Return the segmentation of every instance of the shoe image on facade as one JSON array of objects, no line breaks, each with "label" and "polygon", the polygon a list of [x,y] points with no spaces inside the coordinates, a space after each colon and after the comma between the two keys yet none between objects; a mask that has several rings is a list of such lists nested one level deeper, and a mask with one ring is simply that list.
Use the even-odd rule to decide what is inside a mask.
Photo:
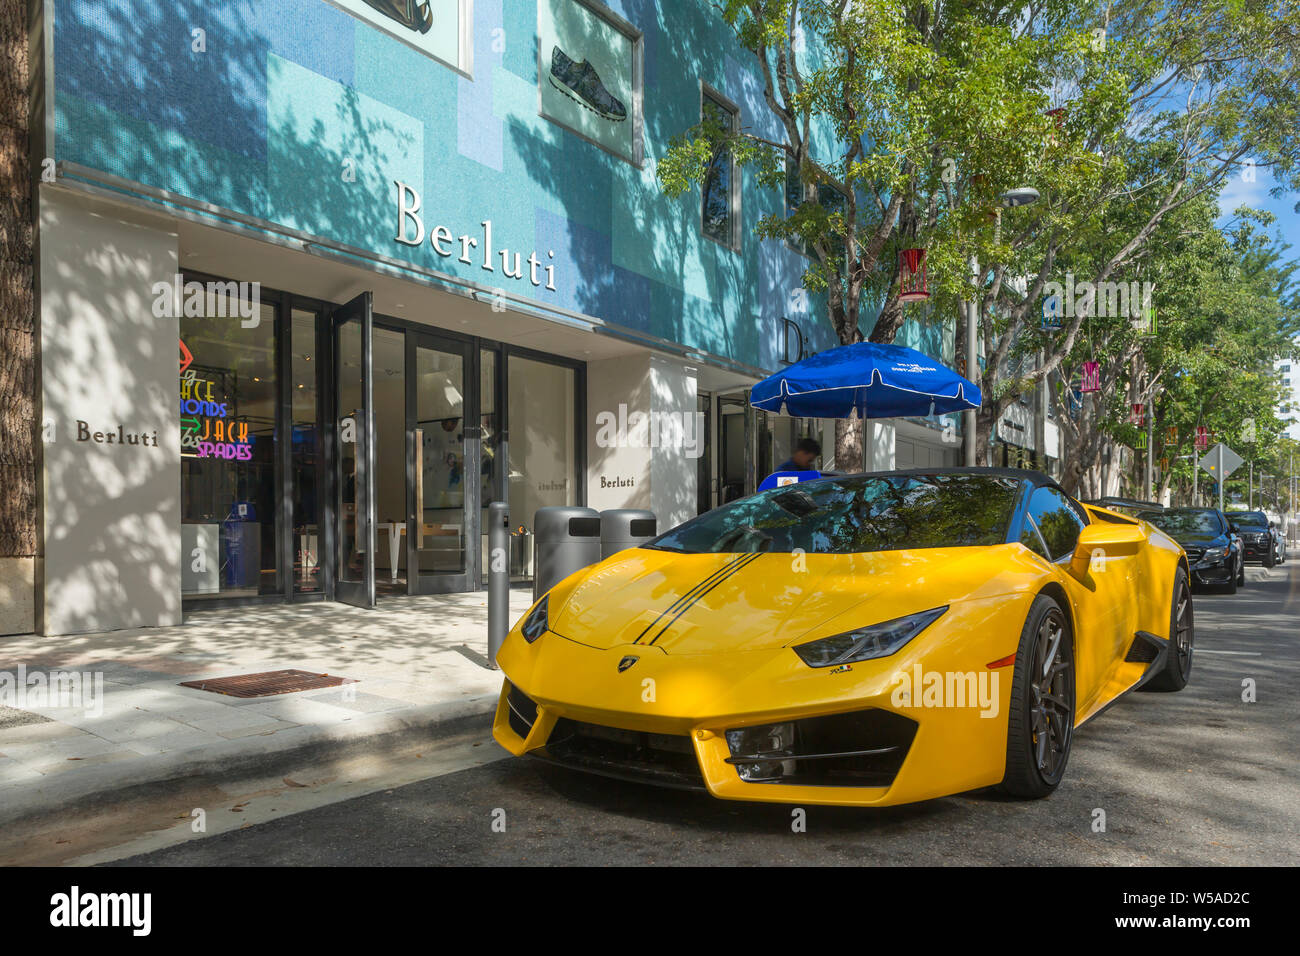
[{"label": "shoe image on facade", "polygon": [[565,54],[558,46],[553,46],[549,78],[552,85],[559,91],[607,120],[618,122],[626,120],[627,112],[624,104],[605,87],[594,67],[587,61],[576,62]]},{"label": "shoe image on facade", "polygon": [[406,27],[422,34],[427,33],[431,29],[433,18],[429,3],[416,0],[364,0],[369,6]]}]

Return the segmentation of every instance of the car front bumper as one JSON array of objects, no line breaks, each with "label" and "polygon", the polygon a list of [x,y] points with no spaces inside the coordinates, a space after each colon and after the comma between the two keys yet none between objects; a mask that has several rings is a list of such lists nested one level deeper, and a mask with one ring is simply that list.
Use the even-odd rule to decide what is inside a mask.
[{"label": "car front bumper", "polygon": [[1268,555],[1277,553],[1273,542],[1265,540],[1258,542],[1244,542],[1243,549],[1244,558],[1248,560],[1264,560]]},{"label": "car front bumper", "polygon": [[1208,586],[1229,584],[1236,576],[1235,560],[1230,554],[1206,560],[1202,555],[1188,550],[1187,555],[1193,584],[1199,586]]},{"label": "car front bumper", "polygon": [[[890,658],[856,663],[843,670],[808,667],[787,647],[720,654],[668,654],[656,646],[630,643],[599,649],[546,632],[533,646],[511,636],[497,658],[505,677],[492,730],[496,741],[515,756],[529,755],[584,771],[674,787],[703,789],[721,799],[811,804],[877,806],[912,802],[997,784],[1005,773],[1007,711],[1014,668],[1011,661],[990,667],[1014,652],[1028,601],[1018,595],[992,602],[970,602],[944,621],[943,631],[912,642]],[[743,779],[740,766],[753,767],[728,743],[727,732],[792,723],[800,740],[808,729],[852,723],[852,745],[765,752],[764,767],[781,764],[780,779]],[[901,696],[899,674],[921,675],[970,673],[974,697],[964,706],[929,706],[921,696]],[[824,759],[831,772],[805,770]],[[629,655],[639,659],[623,670],[618,666]]]}]

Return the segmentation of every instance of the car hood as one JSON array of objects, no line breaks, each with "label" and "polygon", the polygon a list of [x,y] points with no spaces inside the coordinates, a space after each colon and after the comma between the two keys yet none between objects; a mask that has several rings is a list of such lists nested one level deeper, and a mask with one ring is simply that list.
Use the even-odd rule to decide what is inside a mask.
[{"label": "car hood", "polygon": [[603,649],[631,643],[653,644],[669,654],[696,654],[782,647],[806,635],[821,636],[835,634],[972,597],[988,596],[1009,588],[996,580],[1004,564],[994,553],[1018,554],[1025,549],[1017,545],[912,550],[840,555],[771,553],[759,554],[684,554],[637,548],[624,551],[585,571],[575,586],[556,588],[559,606],[550,608],[549,628],[563,638]]}]

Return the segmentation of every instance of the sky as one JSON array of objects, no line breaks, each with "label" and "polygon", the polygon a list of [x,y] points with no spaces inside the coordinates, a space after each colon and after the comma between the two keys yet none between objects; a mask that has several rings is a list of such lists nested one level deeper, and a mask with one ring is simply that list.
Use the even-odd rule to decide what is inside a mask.
[{"label": "sky", "polygon": [[1255,169],[1255,182],[1248,182],[1239,175],[1228,181],[1220,196],[1221,226],[1230,218],[1233,211],[1243,204],[1270,211],[1276,216],[1276,222],[1268,228],[1269,235],[1278,236],[1293,247],[1285,252],[1288,259],[1300,257],[1300,214],[1293,210],[1300,197],[1294,194],[1285,194],[1277,199],[1268,194],[1275,184],[1269,169]]}]

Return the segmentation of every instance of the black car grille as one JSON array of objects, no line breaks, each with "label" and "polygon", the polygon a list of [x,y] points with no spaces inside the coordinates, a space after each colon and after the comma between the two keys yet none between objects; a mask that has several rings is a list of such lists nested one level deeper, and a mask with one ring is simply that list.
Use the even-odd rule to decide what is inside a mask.
[{"label": "black car grille", "polygon": [[1195,562],[1200,560],[1204,554],[1204,548],[1192,547],[1185,547],[1184,549],[1190,561]]},{"label": "black car grille", "polygon": [[534,751],[533,755],[573,768],[606,775],[684,789],[706,789],[690,737],[625,730],[562,718],[556,724],[544,748]]},{"label": "black car grille", "polygon": [[511,683],[507,696],[508,716],[510,727],[519,737],[526,738],[537,718],[537,708],[536,704]]},{"label": "black car grille", "polygon": [[739,770],[742,765],[748,768],[749,781],[756,783],[817,786],[884,787],[891,786],[906,757],[918,727],[915,721],[891,711],[869,709],[855,712],[795,720],[793,744],[788,751],[751,754],[733,752],[728,761]]}]

